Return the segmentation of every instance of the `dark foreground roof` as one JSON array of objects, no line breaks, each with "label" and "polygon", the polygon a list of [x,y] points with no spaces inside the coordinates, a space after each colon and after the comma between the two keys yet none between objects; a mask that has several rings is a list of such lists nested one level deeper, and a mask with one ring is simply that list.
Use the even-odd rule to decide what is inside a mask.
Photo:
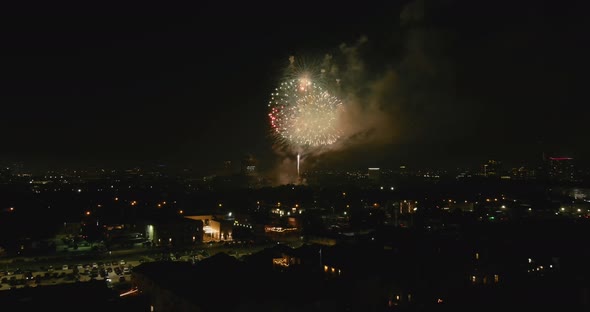
[{"label": "dark foreground roof", "polygon": [[0,291],[0,305],[3,311],[104,311],[108,309],[116,309],[117,305],[120,301],[118,293],[108,288],[104,281],[92,281],[88,282],[83,282],[24,288]]}]

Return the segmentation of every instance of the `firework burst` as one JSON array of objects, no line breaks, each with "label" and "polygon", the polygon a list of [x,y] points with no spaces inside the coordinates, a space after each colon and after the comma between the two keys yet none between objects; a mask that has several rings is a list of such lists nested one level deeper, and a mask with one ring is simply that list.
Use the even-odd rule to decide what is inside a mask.
[{"label": "firework burst", "polygon": [[303,75],[297,78],[285,80],[274,91],[268,104],[270,123],[273,134],[280,142],[299,148],[317,148],[335,143],[341,135],[337,127],[337,120],[342,103],[339,99],[306,75]]}]

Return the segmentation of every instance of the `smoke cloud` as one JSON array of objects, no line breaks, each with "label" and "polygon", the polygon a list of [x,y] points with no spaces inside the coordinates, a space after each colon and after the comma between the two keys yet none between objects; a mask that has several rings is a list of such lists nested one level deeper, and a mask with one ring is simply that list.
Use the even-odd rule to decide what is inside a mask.
[{"label": "smoke cloud", "polygon": [[[443,32],[424,27],[424,1],[418,0],[407,5],[400,13],[400,23],[386,40],[388,44],[384,45],[375,43],[367,36],[362,36],[353,42],[340,44],[334,52],[326,54],[320,64],[321,77],[326,83],[331,91],[342,99],[343,107],[337,119],[337,126],[341,133],[341,138],[334,144],[317,148],[303,150],[297,147],[291,147],[276,152],[282,157],[292,158],[292,161],[284,160],[277,169],[284,176],[283,170],[294,170],[296,163],[294,155],[300,153],[308,161],[303,170],[310,170],[312,165],[321,162],[322,158],[365,149],[389,148],[429,136],[428,129],[442,128],[445,124],[438,121],[448,115],[451,110],[439,108],[446,106],[452,108],[452,94],[454,79],[451,63],[441,52],[444,48],[443,40],[448,40],[449,36]],[[295,64],[290,57],[290,65]],[[429,127],[421,127],[428,122]]]}]

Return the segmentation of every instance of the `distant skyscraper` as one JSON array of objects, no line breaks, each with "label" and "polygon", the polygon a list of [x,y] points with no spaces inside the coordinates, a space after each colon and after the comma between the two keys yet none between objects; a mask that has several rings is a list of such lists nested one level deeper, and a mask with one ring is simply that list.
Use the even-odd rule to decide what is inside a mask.
[{"label": "distant skyscraper", "polygon": [[511,177],[514,179],[532,179],[536,178],[536,173],[534,169],[526,166],[522,166],[518,167],[515,167],[511,169]]},{"label": "distant skyscraper", "polygon": [[575,171],[574,167],[573,158],[567,157],[548,157],[548,170],[549,178],[556,181],[565,182],[571,182],[575,180]]},{"label": "distant skyscraper", "polygon": [[482,175],[486,177],[492,177],[499,176],[501,173],[501,164],[499,161],[493,160],[488,160],[488,162],[483,165],[482,168]]},{"label": "distant skyscraper", "polygon": [[370,167],[372,168],[368,168],[368,176],[369,180],[375,181],[379,181],[380,177],[380,168]]},{"label": "distant skyscraper", "polygon": [[251,155],[247,155],[243,157],[241,164],[241,173],[244,175],[250,176],[254,176],[256,173],[256,168],[257,162],[255,158]]},{"label": "distant skyscraper", "polygon": [[399,170],[399,175],[403,176],[407,176],[408,174],[408,170],[406,165],[400,165]]},{"label": "distant skyscraper", "polygon": [[223,164],[223,175],[231,175],[233,173],[232,162],[231,160],[225,160]]},{"label": "distant skyscraper", "polygon": [[10,180],[12,176],[12,172],[10,167],[0,167],[0,182],[7,181],[9,181]]}]

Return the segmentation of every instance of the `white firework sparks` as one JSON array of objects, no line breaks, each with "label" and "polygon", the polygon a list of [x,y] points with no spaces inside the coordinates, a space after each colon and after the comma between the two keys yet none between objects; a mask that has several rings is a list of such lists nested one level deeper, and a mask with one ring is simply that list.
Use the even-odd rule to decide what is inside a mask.
[{"label": "white firework sparks", "polygon": [[270,110],[269,115],[272,130],[276,138],[287,144],[299,147],[319,147],[333,144],[339,139],[341,134],[337,127],[337,120],[342,104],[339,98],[329,92],[307,77],[302,77],[282,82],[272,95],[268,105]]}]

